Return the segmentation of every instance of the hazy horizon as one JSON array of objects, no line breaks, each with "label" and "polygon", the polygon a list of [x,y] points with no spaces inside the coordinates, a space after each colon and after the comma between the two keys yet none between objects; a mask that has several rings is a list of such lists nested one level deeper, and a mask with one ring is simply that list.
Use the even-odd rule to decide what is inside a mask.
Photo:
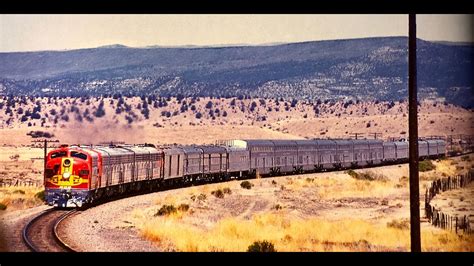
[{"label": "hazy horizon", "polygon": [[[315,41],[380,37],[395,37],[408,36],[408,15],[0,15],[0,52],[60,51],[93,48],[118,44],[135,48],[144,48],[152,46],[169,47],[179,47],[240,46],[244,45],[255,46]],[[472,15],[417,15],[417,37],[422,40],[431,41],[473,43],[472,22]]]}]

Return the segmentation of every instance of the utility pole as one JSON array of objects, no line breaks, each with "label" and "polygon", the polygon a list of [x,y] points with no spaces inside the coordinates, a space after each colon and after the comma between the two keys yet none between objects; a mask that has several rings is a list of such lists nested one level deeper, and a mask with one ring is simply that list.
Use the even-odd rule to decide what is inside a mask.
[{"label": "utility pole", "polygon": [[[44,161],[44,169],[46,169],[46,163],[47,151],[47,147],[48,143],[57,143],[60,141],[58,140],[52,140],[45,139],[41,140],[33,140],[30,142],[37,143],[43,143],[44,153],[43,161]],[[44,175],[45,175],[45,171],[43,169]]]},{"label": "utility pole", "polygon": [[409,71],[409,170],[410,204],[410,225],[411,247],[411,252],[421,252],[420,219],[420,209],[419,186],[419,165],[418,138],[417,95],[417,81],[416,48],[416,14],[409,14],[409,45],[408,43],[409,65],[408,67]]},{"label": "utility pole", "polygon": [[382,135],[382,133],[370,133],[370,136],[371,134],[374,138],[375,139],[377,140],[379,135],[380,138]]},{"label": "utility pole", "polygon": [[350,137],[353,138],[355,138],[357,140],[359,136],[363,136],[364,133],[350,133]]}]

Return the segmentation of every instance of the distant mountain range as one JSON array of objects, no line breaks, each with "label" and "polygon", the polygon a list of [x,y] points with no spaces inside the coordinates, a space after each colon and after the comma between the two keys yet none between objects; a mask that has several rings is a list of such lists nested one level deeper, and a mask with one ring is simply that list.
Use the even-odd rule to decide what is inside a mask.
[{"label": "distant mountain range", "polygon": [[[0,94],[27,95],[77,95],[128,94],[137,95],[158,94],[164,96],[182,95],[187,96],[231,96],[246,95],[264,97],[279,97],[316,100],[335,99],[384,100],[394,101],[407,98],[408,78],[408,37],[381,37],[373,38],[321,41],[259,46],[207,47],[157,47],[133,48],[117,44],[97,48],[62,51],[0,53]],[[448,102],[467,107],[474,107],[473,80],[473,44],[423,41],[418,39],[418,78],[419,98]]]}]

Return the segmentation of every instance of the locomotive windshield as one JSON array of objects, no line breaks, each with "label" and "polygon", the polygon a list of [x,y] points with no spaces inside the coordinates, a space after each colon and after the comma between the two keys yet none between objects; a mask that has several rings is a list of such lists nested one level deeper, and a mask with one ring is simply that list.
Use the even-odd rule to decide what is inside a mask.
[{"label": "locomotive windshield", "polygon": [[60,151],[58,152],[52,153],[51,156],[52,159],[56,158],[63,157],[67,156],[67,152],[65,151]]},{"label": "locomotive windshield", "polygon": [[87,160],[87,155],[83,153],[74,151],[71,151],[71,157],[74,157],[79,158],[85,160]]}]

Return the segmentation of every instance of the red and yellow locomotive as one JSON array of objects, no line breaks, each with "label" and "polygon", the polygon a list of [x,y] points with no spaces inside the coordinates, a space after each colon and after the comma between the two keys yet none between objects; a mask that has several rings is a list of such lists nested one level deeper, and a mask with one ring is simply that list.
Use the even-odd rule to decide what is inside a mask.
[{"label": "red and yellow locomotive", "polygon": [[47,157],[44,182],[47,202],[51,205],[62,207],[81,207],[83,203],[88,201],[92,169],[92,158],[88,153],[83,150],[75,148],[71,148],[66,145],[62,145],[59,149],[54,150],[48,153]]}]

